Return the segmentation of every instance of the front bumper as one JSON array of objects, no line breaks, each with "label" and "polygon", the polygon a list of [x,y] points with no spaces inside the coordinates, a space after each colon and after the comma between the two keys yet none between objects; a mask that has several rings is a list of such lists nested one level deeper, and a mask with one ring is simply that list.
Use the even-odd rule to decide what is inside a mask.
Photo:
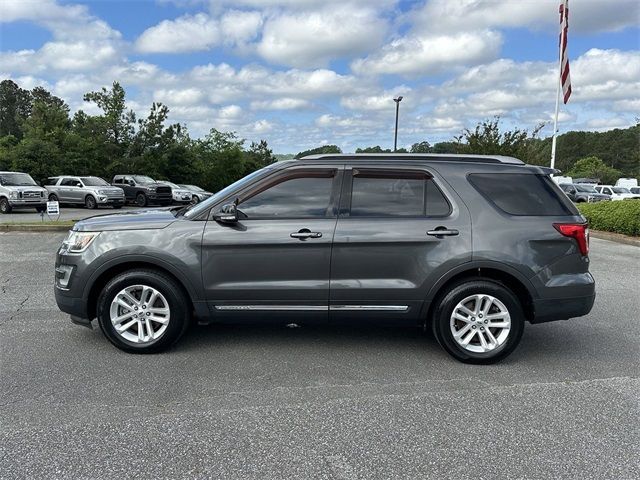
[{"label": "front bumper", "polygon": [[9,204],[13,207],[46,207],[47,198],[33,198],[23,199],[17,198],[19,199],[9,199]]},{"label": "front bumper", "polygon": [[102,196],[98,196],[97,199],[98,204],[103,205],[124,205],[125,201],[125,197],[116,197]]},{"label": "front bumper", "polygon": [[73,316],[78,318],[85,319],[89,322],[87,310],[87,303],[83,298],[71,296],[65,291],[58,287],[54,287],[56,302],[60,310]]}]

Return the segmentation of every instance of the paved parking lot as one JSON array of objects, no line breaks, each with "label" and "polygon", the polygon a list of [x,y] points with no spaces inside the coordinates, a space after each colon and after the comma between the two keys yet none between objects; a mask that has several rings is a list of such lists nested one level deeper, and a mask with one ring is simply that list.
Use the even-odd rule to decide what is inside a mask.
[{"label": "paved parking lot", "polygon": [[[140,207],[132,206],[125,206],[118,210],[108,207],[100,207],[94,210],[90,210],[85,208],[77,208],[64,206],[60,208],[60,215],[58,218],[54,217],[49,217],[46,213],[42,216],[33,209],[14,209],[11,214],[0,215],[0,224],[10,222],[39,222],[44,218],[45,221],[54,220],[72,220],[77,221],[91,216],[104,214],[115,213],[140,209]],[[162,208],[160,207],[145,207],[148,208]]]},{"label": "paved parking lot", "polygon": [[5,478],[323,478],[346,479],[399,478],[601,478],[624,479],[640,478],[640,248],[592,239],[592,270],[596,278],[598,298],[589,317],[526,328],[520,348],[503,363],[492,366],[469,366],[451,360],[431,338],[409,329],[366,328],[195,327],[168,354],[133,356],[114,349],[98,331],[75,326],[55,306],[52,281],[54,252],[65,234],[0,233],[0,477]]}]

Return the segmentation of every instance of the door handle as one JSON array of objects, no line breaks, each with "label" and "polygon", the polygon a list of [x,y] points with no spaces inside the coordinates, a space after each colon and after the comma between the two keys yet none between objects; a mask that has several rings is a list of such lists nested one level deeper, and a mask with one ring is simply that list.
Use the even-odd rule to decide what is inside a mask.
[{"label": "door handle", "polygon": [[290,234],[291,239],[292,238],[296,238],[301,240],[305,240],[309,238],[321,238],[323,233],[319,232],[312,232],[308,229],[305,228],[298,231]]},{"label": "door handle", "polygon": [[443,226],[439,226],[432,230],[427,231],[427,235],[432,236],[434,236],[438,238],[441,238],[445,236],[455,236],[459,235],[459,231],[455,229],[449,229]]}]

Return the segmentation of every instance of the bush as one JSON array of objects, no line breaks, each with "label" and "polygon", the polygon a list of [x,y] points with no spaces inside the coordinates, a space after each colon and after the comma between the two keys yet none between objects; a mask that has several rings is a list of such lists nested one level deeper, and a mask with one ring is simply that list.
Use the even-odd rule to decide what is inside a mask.
[{"label": "bush", "polygon": [[577,205],[582,214],[587,218],[590,228],[598,230],[620,233],[635,236],[640,236],[640,200],[625,200],[621,201],[601,202],[591,204],[587,203],[582,203]]}]

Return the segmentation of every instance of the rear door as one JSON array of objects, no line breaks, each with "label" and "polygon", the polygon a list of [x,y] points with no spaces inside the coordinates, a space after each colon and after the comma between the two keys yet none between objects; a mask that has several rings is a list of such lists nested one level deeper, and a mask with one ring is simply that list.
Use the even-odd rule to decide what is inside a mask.
[{"label": "rear door", "polygon": [[59,185],[59,192],[58,197],[61,202],[72,203],[77,202],[74,199],[74,188],[77,189],[77,187],[75,187],[76,181],[73,177],[63,177]]},{"label": "rear door", "polygon": [[392,320],[395,324],[404,321],[414,323],[426,313],[422,311],[425,299],[430,288],[446,271],[471,259],[471,221],[466,207],[453,191],[429,169],[393,166],[354,166],[347,166],[339,218],[335,232],[331,266],[330,303],[330,320],[335,322],[380,319]]},{"label": "rear door", "polygon": [[203,284],[210,307],[218,317],[244,318],[262,321],[327,322],[331,244],[337,220],[338,199],[340,194],[341,168],[304,166],[288,169],[270,176],[248,190],[238,194],[239,221],[235,224],[222,224],[210,219],[205,228],[202,245],[202,270]]}]

